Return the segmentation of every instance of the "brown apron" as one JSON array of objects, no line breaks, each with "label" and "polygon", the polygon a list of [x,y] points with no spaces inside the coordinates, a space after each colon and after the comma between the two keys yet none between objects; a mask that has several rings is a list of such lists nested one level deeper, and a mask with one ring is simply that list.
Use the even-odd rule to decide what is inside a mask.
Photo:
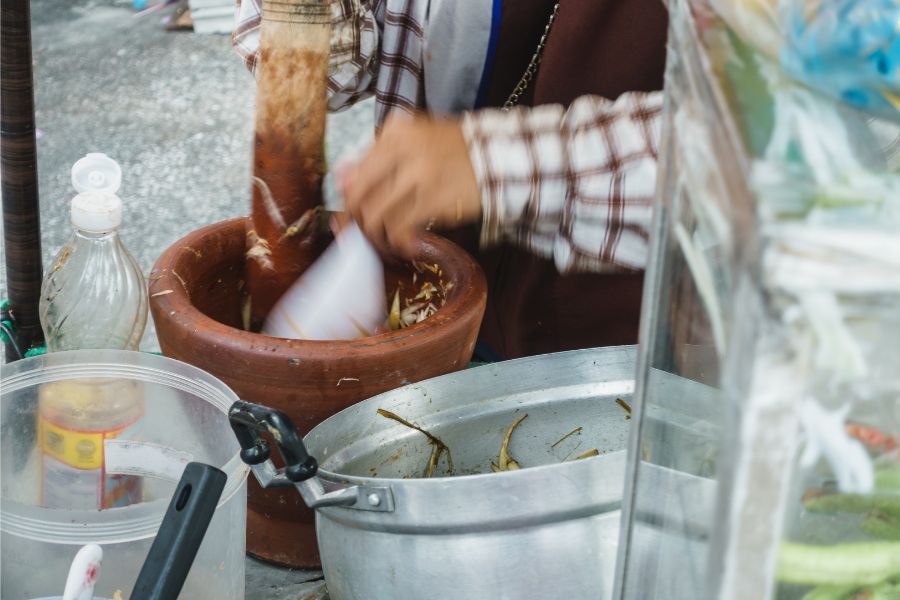
[{"label": "brown apron", "polygon": [[[488,283],[488,302],[474,359],[497,360],[572,349],[637,343],[643,274],[639,272],[559,275],[552,260],[540,258],[508,243],[482,251],[478,248],[477,227],[458,229],[448,235],[469,250],[484,268]],[[653,91],[662,89],[668,16],[661,0],[561,0],[559,12],[547,41],[537,76],[519,102],[524,105],[559,103],[567,106],[580,95],[592,94],[614,99],[627,91]],[[495,58],[485,91],[483,106],[501,106],[526,69],[552,11],[554,0],[503,0]]]}]

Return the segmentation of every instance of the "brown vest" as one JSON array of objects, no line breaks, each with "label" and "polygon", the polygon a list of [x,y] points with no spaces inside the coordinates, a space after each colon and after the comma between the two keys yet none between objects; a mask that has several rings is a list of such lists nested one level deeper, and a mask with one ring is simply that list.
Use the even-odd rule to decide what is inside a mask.
[{"label": "brown vest", "polygon": [[[478,228],[464,228],[450,235],[475,255],[485,270],[489,287],[488,302],[475,359],[504,359],[579,348],[636,343],[643,275],[635,272],[560,275],[551,260],[539,258],[508,243],[481,252],[478,247]],[[561,0],[558,15],[547,41],[537,76],[519,103],[525,105],[556,103],[567,105],[581,95],[592,94],[614,99],[626,91],[653,91],[662,89],[668,16],[661,0]],[[552,11],[554,0],[504,0],[495,57],[484,98],[484,106],[501,106],[526,69]]]}]

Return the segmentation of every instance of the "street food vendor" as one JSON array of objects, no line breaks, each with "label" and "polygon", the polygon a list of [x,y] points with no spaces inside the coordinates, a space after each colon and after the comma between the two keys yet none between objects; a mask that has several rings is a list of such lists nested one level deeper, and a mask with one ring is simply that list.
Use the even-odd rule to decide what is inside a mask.
[{"label": "street food vendor", "polygon": [[[474,359],[499,360],[562,350],[636,342],[660,133],[667,16],[662,0],[334,0],[328,108],[335,111],[374,94],[378,137],[359,163],[338,175],[348,211],[376,246],[402,255],[409,252],[418,234],[431,224],[472,252],[483,268],[488,280],[488,302]],[[252,71],[257,64],[261,0],[239,0],[234,45]]]}]

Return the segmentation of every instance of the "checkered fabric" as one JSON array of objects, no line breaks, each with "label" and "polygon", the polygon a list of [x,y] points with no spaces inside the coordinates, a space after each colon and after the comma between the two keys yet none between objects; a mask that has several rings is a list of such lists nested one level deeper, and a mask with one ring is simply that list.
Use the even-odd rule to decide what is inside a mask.
[{"label": "checkered fabric", "polygon": [[[508,240],[541,256],[553,259],[561,272],[641,270],[646,262],[652,197],[654,192],[663,93],[627,93],[614,102],[597,96],[582,96],[567,108],[557,105],[518,107],[506,113],[495,109],[465,112],[462,117],[462,127],[482,194],[483,212],[482,243],[486,245]],[[330,59],[329,106],[334,112],[374,93],[376,101],[376,121],[379,125],[394,109],[409,113],[428,109],[424,91],[424,32],[429,0],[335,0],[332,4],[332,50]],[[233,44],[251,71],[256,71],[262,0],[238,0]],[[459,10],[465,10],[467,0],[459,2]]]},{"label": "checkered fabric", "polygon": [[580,96],[566,111],[560,105],[545,105],[532,108],[518,107],[510,111],[484,110],[463,115],[463,128],[482,193],[483,215],[482,244],[489,245],[501,240],[512,241],[548,258],[552,257],[561,272],[641,269],[645,264],[655,182],[662,94],[628,93],[614,102],[595,96]]}]

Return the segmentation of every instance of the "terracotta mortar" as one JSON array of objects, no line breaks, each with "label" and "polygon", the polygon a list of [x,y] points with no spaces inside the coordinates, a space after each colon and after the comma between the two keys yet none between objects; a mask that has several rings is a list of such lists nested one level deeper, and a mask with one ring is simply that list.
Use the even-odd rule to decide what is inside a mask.
[{"label": "terracotta mortar", "polygon": [[[478,264],[457,245],[430,233],[421,242],[418,260],[441,266],[443,280],[455,282],[444,307],[423,322],[398,331],[350,341],[308,341],[273,338],[241,329],[246,221],[242,218],[222,222],[193,232],[167,249],[157,261],[150,282],[150,306],[163,353],[208,371],[229,385],[242,399],[271,406],[287,412],[304,434],[324,419],[357,402],[390,389],[465,368],[471,357],[486,302],[486,281]],[[319,563],[313,512],[307,509],[293,488],[263,491],[251,477],[248,504],[248,553],[269,561],[293,567],[317,567]],[[412,278],[412,267],[386,266],[386,289],[392,292],[400,281]]]}]

